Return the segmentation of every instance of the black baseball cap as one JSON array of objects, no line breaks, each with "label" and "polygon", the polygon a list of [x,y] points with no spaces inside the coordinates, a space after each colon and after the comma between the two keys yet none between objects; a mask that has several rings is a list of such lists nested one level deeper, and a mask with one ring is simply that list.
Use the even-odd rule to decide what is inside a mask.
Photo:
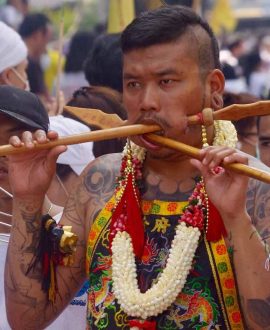
[{"label": "black baseball cap", "polygon": [[30,92],[11,86],[5,85],[0,85],[0,113],[4,114],[14,119],[23,123],[28,127],[35,129],[40,129],[48,131],[49,123],[49,119],[48,114],[45,108],[39,98],[34,94]]}]

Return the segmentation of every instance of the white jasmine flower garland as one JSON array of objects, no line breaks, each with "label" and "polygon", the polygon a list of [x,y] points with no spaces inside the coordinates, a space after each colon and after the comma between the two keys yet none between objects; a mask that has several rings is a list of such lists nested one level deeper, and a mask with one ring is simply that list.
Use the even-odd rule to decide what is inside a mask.
[{"label": "white jasmine flower garland", "polygon": [[145,319],[152,316],[156,316],[166,310],[175,300],[178,295],[182,290],[191,267],[192,261],[197,248],[200,235],[200,230],[196,227],[187,227],[184,221],[177,226],[176,233],[169,254],[166,266],[158,280],[151,288],[144,293],[141,293],[137,283],[136,266],[132,243],[129,234],[125,231],[117,233],[112,244],[112,271],[113,289],[115,296],[120,304],[122,309],[130,316]]},{"label": "white jasmine flower garland", "polygon": [[[145,320],[150,317],[155,316],[165,311],[175,300],[184,287],[187,277],[191,268],[193,259],[199,242],[200,232],[203,228],[203,213],[201,207],[205,207],[205,192],[202,188],[198,183],[190,200],[196,199],[195,206],[190,206],[197,215],[197,220],[194,219],[188,208],[181,218],[182,222],[176,227],[176,233],[173,240],[166,266],[156,283],[149,289],[145,293],[141,293],[138,286],[136,268],[135,257],[130,235],[125,231],[118,231],[115,236],[112,242],[112,271],[113,291],[115,296],[125,313],[130,316]],[[226,145],[234,148],[237,140],[235,128],[230,122],[219,121],[215,123],[215,128],[216,134],[213,145]],[[136,156],[137,160],[142,164],[145,157],[145,150],[131,142],[132,153]],[[126,146],[123,153],[124,158],[127,155],[128,147]],[[120,181],[120,190],[123,188]],[[140,329],[136,327],[131,329]]]}]

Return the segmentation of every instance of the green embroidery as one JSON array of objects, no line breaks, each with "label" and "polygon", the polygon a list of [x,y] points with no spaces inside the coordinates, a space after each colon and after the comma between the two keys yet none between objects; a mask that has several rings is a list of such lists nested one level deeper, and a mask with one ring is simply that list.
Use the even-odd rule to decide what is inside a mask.
[{"label": "green embroidery", "polygon": [[99,330],[104,329],[108,329],[109,327],[108,328],[109,324],[109,320],[108,315],[107,313],[104,313],[102,318],[100,319],[99,320],[97,324],[97,326]]},{"label": "green embroidery", "polygon": [[159,213],[160,209],[160,205],[156,204],[153,204],[152,209],[153,210],[151,210],[154,214]]},{"label": "green embroidery", "polygon": [[225,302],[226,306],[233,306],[234,304],[234,298],[232,296],[228,296],[225,298]]},{"label": "green embroidery", "polygon": [[101,217],[97,220],[99,221],[97,222],[99,226],[103,226],[102,227],[106,224],[107,220],[105,217]]},{"label": "green embroidery", "polygon": [[218,263],[217,268],[218,266],[218,271],[221,273],[227,272],[228,268],[227,269],[227,264],[224,262],[220,262],[222,263]]},{"label": "green embroidery", "polygon": [[87,250],[87,254],[90,258],[91,257],[93,249],[92,248],[90,245],[88,245]]}]

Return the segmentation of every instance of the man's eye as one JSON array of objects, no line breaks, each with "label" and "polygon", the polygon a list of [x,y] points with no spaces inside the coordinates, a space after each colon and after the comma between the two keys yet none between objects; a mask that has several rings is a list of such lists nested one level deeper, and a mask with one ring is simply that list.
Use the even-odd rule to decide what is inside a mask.
[{"label": "man's eye", "polygon": [[163,85],[167,85],[172,84],[173,80],[171,79],[164,79],[160,81],[160,84]]},{"label": "man's eye", "polygon": [[132,82],[128,82],[127,86],[130,88],[139,88],[140,86],[140,84],[138,82],[134,81]]},{"label": "man's eye", "polygon": [[270,147],[270,141],[263,141],[265,142],[260,142],[260,146],[263,147]]}]

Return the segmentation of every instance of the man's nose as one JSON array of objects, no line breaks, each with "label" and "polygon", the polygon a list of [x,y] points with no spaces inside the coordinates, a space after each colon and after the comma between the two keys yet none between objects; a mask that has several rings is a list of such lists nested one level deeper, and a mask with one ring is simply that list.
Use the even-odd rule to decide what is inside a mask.
[{"label": "man's nose", "polygon": [[144,88],[141,98],[141,111],[159,111],[160,107],[160,100],[158,90],[153,86],[148,86]]}]

